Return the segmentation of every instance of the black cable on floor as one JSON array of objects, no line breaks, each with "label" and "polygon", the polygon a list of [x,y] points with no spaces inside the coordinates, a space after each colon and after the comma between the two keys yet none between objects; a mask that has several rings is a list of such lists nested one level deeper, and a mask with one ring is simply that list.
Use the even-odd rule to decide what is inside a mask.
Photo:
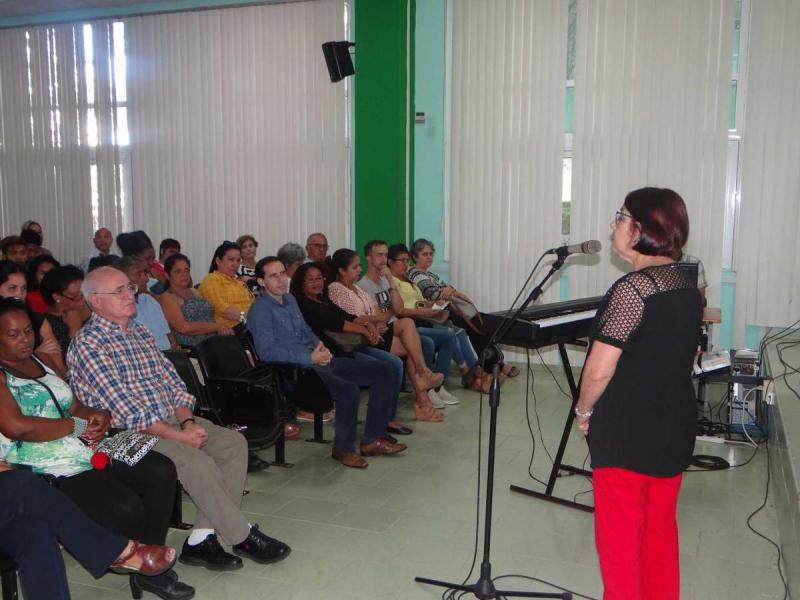
[{"label": "black cable on floor", "polygon": [[540,578],[516,574],[505,574],[493,578],[493,582],[496,582],[502,579],[514,578],[532,581],[546,585],[561,591],[571,593],[574,597],[583,598],[587,600],[600,600],[597,598],[582,594],[561,586]]},{"label": "black cable on floor", "polygon": [[[532,448],[528,468],[529,477],[540,484],[546,486],[545,482],[535,476],[533,472],[533,465],[535,457],[536,447],[536,437],[531,423],[529,405],[529,395],[533,392],[534,400],[534,405],[536,408],[536,399],[534,387],[535,383],[535,376],[532,367],[530,357],[530,350],[526,349],[526,385],[525,408],[526,421],[529,431],[532,444]],[[539,434],[545,451],[549,457],[550,455],[544,443],[541,430],[541,426],[539,424]],[[537,409],[537,423],[538,421],[538,411]]]}]

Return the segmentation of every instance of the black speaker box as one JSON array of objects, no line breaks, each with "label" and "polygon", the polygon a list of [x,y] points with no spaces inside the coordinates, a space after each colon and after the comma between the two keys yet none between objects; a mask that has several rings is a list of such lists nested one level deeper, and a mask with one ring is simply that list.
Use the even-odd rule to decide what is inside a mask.
[{"label": "black speaker box", "polygon": [[355,44],[347,41],[330,41],[322,44],[322,49],[332,83],[340,81],[345,77],[352,75],[355,73],[351,57],[348,49]]}]

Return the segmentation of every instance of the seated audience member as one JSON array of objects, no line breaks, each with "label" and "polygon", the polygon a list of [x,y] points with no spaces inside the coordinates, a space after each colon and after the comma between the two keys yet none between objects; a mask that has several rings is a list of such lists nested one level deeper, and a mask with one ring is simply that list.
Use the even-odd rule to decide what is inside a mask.
[{"label": "seated audience member", "polygon": [[[30,315],[34,328],[34,351],[38,357],[61,377],[66,377],[66,368],[61,353],[61,349],[49,323],[43,316],[31,311]],[[12,298],[25,303],[27,296],[27,287],[23,269],[19,264],[3,259],[0,263],[0,298]]]},{"label": "seated audience member", "polygon": [[216,322],[226,327],[232,328],[245,321],[246,316],[254,299],[254,295],[244,282],[240,281],[236,276],[241,260],[241,250],[237,243],[225,241],[215,250],[209,270],[198,288],[200,295],[214,305]]},{"label": "seated audience member", "polygon": [[71,382],[77,397],[87,405],[109,410],[114,427],[146,432],[160,438],[155,450],[173,459],[182,485],[197,506],[194,528],[185,543],[179,560],[185,564],[203,566],[216,570],[232,570],[242,567],[241,558],[223,550],[216,533],[233,546],[233,552],[261,563],[272,563],[283,559],[291,552],[288,546],[265,535],[242,515],[240,507],[247,469],[248,452],[246,439],[234,430],[218,426],[193,414],[195,398],[189,394],[172,365],[161,352],[144,326],[131,320],[136,311],[135,297],[128,277],[117,269],[102,267],[89,274],[84,282],[84,292],[94,314],[72,342],[68,354]]},{"label": "seated audience member", "polygon": [[287,242],[278,249],[276,257],[282,261],[286,270],[286,274],[290,281],[299,266],[306,261],[306,253],[302,246],[293,242]]},{"label": "seated audience member", "polygon": [[157,261],[153,261],[150,270],[155,273],[159,281],[159,284],[151,287],[150,291],[156,295],[160,295],[165,290],[167,285],[166,280],[166,274],[164,268],[164,261],[173,254],[181,253],[181,246],[178,240],[171,238],[166,238],[160,242],[159,251],[159,256]]},{"label": "seated audience member", "polygon": [[703,264],[701,260],[697,257],[689,254],[683,253],[679,260],[677,262],[682,263],[697,264],[698,277],[697,278],[697,286],[703,300],[704,307],[706,302],[706,290],[708,285]]},{"label": "seated audience member", "polygon": [[397,388],[396,375],[387,363],[361,358],[334,357],[305,322],[294,297],[288,293],[288,278],[282,261],[276,257],[267,257],[257,262],[256,275],[263,292],[254,302],[248,314],[247,327],[252,335],[257,353],[262,361],[294,364],[313,369],[323,381],[336,405],[335,438],[331,456],[347,467],[364,468],[368,466],[367,462],[355,452],[355,444],[360,392],[359,386],[369,386],[370,392],[364,435],[359,447],[361,456],[396,454],[406,449],[405,445],[386,440],[390,407],[397,402]]},{"label": "seated audience member", "polygon": [[[110,417],[107,411],[88,407],[73,396],[69,386],[41,363],[33,353],[33,329],[24,305],[14,300],[0,300],[0,435],[0,458],[6,462],[54,478],[54,485],[96,522],[119,535],[149,544],[164,545],[175,496],[176,480],[175,466],[168,458],[154,451],[148,452],[134,467],[115,460],[107,469],[94,469],[91,462],[93,451],[91,447],[105,437],[110,427]],[[163,592],[173,590],[177,593],[162,598],[190,598],[194,589],[177,582],[177,574],[171,572],[157,578],[132,577],[131,587]]]},{"label": "seated audience member", "polygon": [[313,233],[308,236],[305,249],[307,254],[307,260],[310,262],[324,263],[328,257],[328,252],[329,248],[328,241],[325,235],[321,233]]},{"label": "seated audience member", "polygon": [[[435,317],[441,313],[441,309],[433,308],[431,301],[426,301],[418,287],[408,280],[407,273],[409,254],[408,248],[402,243],[388,247],[388,266],[392,276],[394,285],[403,303],[403,308],[397,311],[397,315],[418,319]],[[484,374],[478,364],[478,358],[464,330],[446,325],[432,324],[432,321],[418,321],[418,331],[429,337],[448,336],[454,338],[452,359],[459,368],[462,375],[462,386],[480,391]],[[437,362],[441,361],[441,356],[437,356]],[[440,370],[446,365],[440,364]]]},{"label": "seated audience member", "polygon": [[20,235],[25,244],[28,261],[40,255],[48,255],[51,253],[42,251],[42,238],[40,234],[33,230],[29,229],[23,231]]},{"label": "seated audience member", "polygon": [[236,239],[236,244],[240,246],[241,254],[241,262],[236,274],[240,279],[246,283],[255,278],[256,255],[257,251],[258,243],[252,234],[245,234]]},{"label": "seated audience member", "polygon": [[[398,314],[404,310],[402,299],[393,282],[387,265],[388,247],[384,240],[372,240],[365,245],[365,255],[367,263],[367,271],[357,284],[362,290],[373,296],[381,312],[393,315],[388,322],[393,322],[395,317],[413,316]],[[445,380],[449,371],[449,366],[455,347],[455,337],[443,335],[427,336],[417,328],[426,363],[433,364],[433,358],[436,353],[437,359],[433,368],[434,372],[440,373]],[[434,408],[443,408],[450,404],[459,404],[458,400],[448,392],[442,384],[427,391]]]},{"label": "seated audience member", "polygon": [[[432,265],[435,252],[434,244],[428,240],[421,238],[413,242],[410,253],[415,265],[407,273],[409,281],[417,285],[426,300],[437,301],[452,301],[458,299],[467,299],[469,298],[445,282],[437,275],[429,270]],[[465,330],[477,354],[482,355],[491,337],[492,331],[477,332],[467,324],[463,318],[454,311],[451,311],[451,318],[454,323]],[[501,382],[506,377],[517,377],[520,372],[518,367],[504,364],[501,369]],[[483,365],[484,369],[488,371],[488,365]]]},{"label": "seated audience member", "polygon": [[112,266],[116,260],[117,260],[121,257],[112,253],[107,255],[95,257],[89,260],[88,267],[86,273],[90,272],[98,268],[105,266]]},{"label": "seated audience member", "polygon": [[426,366],[419,336],[411,319],[397,319],[389,324],[391,313],[381,313],[373,296],[356,285],[361,273],[360,259],[357,253],[349,249],[340,249],[335,252],[332,258],[332,267],[337,274],[337,281],[329,285],[328,294],[331,301],[349,314],[361,317],[376,328],[382,339],[380,345],[364,347],[359,351],[390,363],[402,375],[402,361],[397,357],[406,356],[406,366],[415,394],[415,416],[417,420],[437,422],[443,419],[442,415],[433,408],[427,390],[442,384],[443,375],[432,373]]},{"label": "seated audience member", "polygon": [[20,232],[20,236],[24,231],[30,230],[36,232],[41,238],[39,243],[40,247],[40,252],[44,254],[52,254],[47,248],[41,247],[44,242],[44,235],[42,226],[37,222],[32,220],[28,220],[23,223]]},{"label": "seated audience member", "polygon": [[40,292],[40,284],[45,274],[55,267],[60,266],[60,263],[50,255],[44,254],[34,258],[27,263],[26,270],[26,276],[27,290],[26,303],[30,309],[39,314],[45,314],[47,306]]},{"label": "seated audience member", "polygon": [[117,260],[112,266],[127,275],[135,295],[136,311],[132,321],[143,324],[153,337],[160,350],[165,351],[178,346],[171,333],[170,328],[160,304],[147,291],[148,278],[146,265],[143,259],[130,256],[126,256]]},{"label": "seated audience member", "polygon": [[81,286],[85,275],[79,268],[72,265],[57,266],[47,273],[41,282],[42,295],[47,307],[45,317],[58,341],[62,354],[62,360],[66,361],[66,354],[71,340],[89,317],[91,313],[82,293]]},{"label": "seated audience member", "polygon": [[[373,346],[380,344],[382,340],[374,324],[365,318],[352,315],[344,311],[329,300],[320,263],[304,263],[297,271],[290,285],[290,290],[297,302],[304,319],[314,333],[332,353],[334,357],[342,357],[377,360],[366,354],[359,352],[347,352],[342,348],[329,336],[327,332],[354,333],[361,334]],[[401,370],[392,369],[395,388],[394,400],[390,407],[387,430],[392,434],[410,435],[413,431],[395,420],[397,401],[401,385],[402,363]],[[401,360],[391,354],[385,362],[393,364],[392,359]]]},{"label": "seated audience member", "polygon": [[207,338],[216,335],[233,335],[233,329],[219,324],[214,319],[214,306],[202,297],[193,287],[191,275],[191,263],[185,255],[179,253],[170,255],[166,260],[164,265],[168,286],[165,292],[160,297],[164,315],[179,344],[192,347]]},{"label": "seated audience member", "polygon": [[156,261],[155,251],[151,239],[144,231],[138,230],[132,232],[122,233],[117,236],[117,245],[120,249],[123,256],[132,256],[144,260],[148,274],[150,278],[146,287],[148,290],[156,285],[165,281],[163,274],[154,264]]},{"label": "seated audience member", "polygon": [[123,573],[139,573],[143,575],[159,575],[169,569],[175,561],[175,549],[160,545],[146,545],[111,532],[94,522],[63,494],[32,473],[13,469],[6,464],[0,462],[0,550],[15,560],[23,594],[27,600],[69,600],[70,595],[60,542],[94,578],[99,578],[108,570]]},{"label": "seated audience member", "polygon": [[93,258],[110,255],[113,242],[113,236],[109,229],[102,227],[95,232],[93,239],[94,247],[81,260],[79,266],[85,272],[89,272],[89,263]]},{"label": "seated audience member", "polygon": [[19,236],[12,235],[4,238],[0,242],[0,250],[2,253],[3,260],[7,260],[15,263],[24,268],[27,262],[28,256],[25,241]]}]

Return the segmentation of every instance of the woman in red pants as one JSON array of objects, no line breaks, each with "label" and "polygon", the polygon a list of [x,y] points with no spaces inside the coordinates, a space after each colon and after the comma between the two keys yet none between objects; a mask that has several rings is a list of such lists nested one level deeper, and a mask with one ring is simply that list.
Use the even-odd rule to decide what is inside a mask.
[{"label": "woman in red pants", "polygon": [[604,585],[604,600],[676,600],[680,591],[678,534],[676,511],[682,473],[691,460],[696,419],[694,391],[691,382],[692,363],[698,346],[702,314],[701,296],[692,281],[676,262],[688,237],[689,227],[686,207],[680,196],[670,189],[644,188],[629,193],[611,224],[613,251],[635,268],[612,285],[598,311],[591,336],[591,346],[582,375],[579,399],[575,409],[578,426],[588,437],[592,461],[595,504],[595,538]]}]

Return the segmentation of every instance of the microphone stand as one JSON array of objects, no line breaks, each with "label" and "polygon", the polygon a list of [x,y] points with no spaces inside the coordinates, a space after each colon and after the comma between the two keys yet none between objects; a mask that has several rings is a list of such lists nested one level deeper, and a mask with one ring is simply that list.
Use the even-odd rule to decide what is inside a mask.
[{"label": "microphone stand", "polygon": [[493,493],[497,420],[497,415],[500,399],[500,386],[499,382],[500,366],[504,359],[499,345],[524,309],[541,296],[544,285],[554,273],[562,267],[568,253],[556,251],[557,258],[548,273],[532,291],[510,319],[506,320],[493,336],[489,345],[482,354],[482,359],[492,364],[493,379],[489,394],[490,418],[486,483],[486,493],[484,515],[483,559],[480,568],[480,578],[472,584],[449,582],[421,577],[415,577],[416,582],[449,589],[471,593],[480,600],[488,600],[507,597],[544,598],[560,598],[564,600],[572,600],[572,592],[551,593],[497,590],[492,579],[490,555]]}]

